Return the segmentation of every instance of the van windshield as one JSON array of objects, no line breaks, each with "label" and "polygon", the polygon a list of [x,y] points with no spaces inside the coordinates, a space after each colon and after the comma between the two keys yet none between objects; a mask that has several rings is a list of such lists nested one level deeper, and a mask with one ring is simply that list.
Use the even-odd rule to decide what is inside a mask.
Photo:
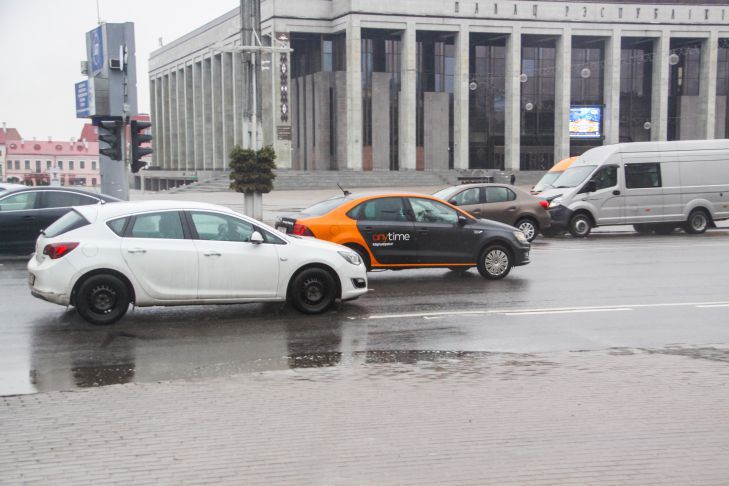
[{"label": "van windshield", "polygon": [[581,184],[594,170],[596,166],[592,165],[583,165],[585,166],[571,167],[568,169],[554,182],[553,187],[558,188],[572,188]]},{"label": "van windshield", "polygon": [[545,190],[546,188],[551,187],[554,182],[561,176],[562,172],[549,172],[543,176],[540,180],[531,190],[535,192],[540,192]]}]

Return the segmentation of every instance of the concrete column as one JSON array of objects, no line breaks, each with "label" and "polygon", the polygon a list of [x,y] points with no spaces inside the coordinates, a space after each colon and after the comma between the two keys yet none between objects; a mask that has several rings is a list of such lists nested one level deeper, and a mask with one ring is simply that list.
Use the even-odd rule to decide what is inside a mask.
[{"label": "concrete column", "polygon": [[194,147],[195,143],[194,108],[193,83],[193,72],[192,65],[185,65],[185,135],[186,145],[185,143],[186,165],[185,170],[194,170],[195,164],[195,154]]},{"label": "concrete column", "polygon": [[416,170],[416,79],[417,60],[416,29],[414,23],[409,22],[406,29],[403,33],[401,41],[401,85],[399,99],[399,169],[404,170]]},{"label": "concrete column", "polygon": [[171,110],[170,106],[171,104],[170,87],[172,74],[168,72],[164,77],[164,84],[163,89],[164,93],[163,104],[164,115],[165,123],[164,121],[165,143],[165,158],[163,162],[163,169],[169,169],[171,162],[173,158],[172,152],[174,149],[173,141],[174,139],[172,134],[173,126],[171,122]]},{"label": "concrete column", "polygon": [[703,105],[704,121],[703,131],[705,139],[713,139],[715,134],[716,120],[716,97],[718,57],[718,34],[716,30],[712,30],[709,38],[702,41],[701,56],[700,89],[700,97]]},{"label": "concrete column", "polygon": [[164,76],[159,76],[156,81],[157,117],[158,118],[157,127],[159,131],[155,133],[154,137],[158,143],[159,153],[156,162],[156,166],[160,167],[164,167],[166,156],[167,145],[166,144],[166,123],[164,105]]},{"label": "concrete column", "polygon": [[204,153],[203,146],[204,132],[203,121],[202,98],[203,89],[202,82],[202,62],[193,62],[193,108],[194,130],[195,135],[194,139],[194,159],[195,163],[194,168],[197,170],[203,168]]},{"label": "concrete column", "polygon": [[211,81],[212,71],[212,58],[205,58],[202,62],[202,107],[203,117],[202,121],[203,127],[203,170],[210,170],[214,167],[212,165],[213,155],[213,130],[212,103],[211,105],[212,95]]},{"label": "concrete column", "polygon": [[620,96],[621,39],[621,35],[620,30],[613,30],[612,36],[607,39],[605,45],[604,94],[603,96],[606,107],[603,116],[603,129],[605,137],[605,144],[614,144],[619,142],[619,118]]},{"label": "concrete column", "polygon": [[185,133],[184,104],[185,103],[184,88],[185,76],[184,65],[181,69],[177,69],[175,88],[176,107],[176,115],[178,139],[177,149],[177,159],[172,167],[177,170],[184,170],[187,164],[185,147],[186,145]]},{"label": "concrete column", "polygon": [[223,143],[224,136],[223,119],[224,102],[223,97],[222,81],[221,77],[222,73],[222,55],[218,54],[212,57],[212,96],[211,100],[213,113],[213,134],[212,138],[213,148],[213,170],[224,170],[227,165],[225,161],[227,157],[224,152]]},{"label": "concrete column", "polygon": [[354,17],[349,20],[346,33],[347,69],[347,123],[348,127],[347,136],[347,168],[355,170],[362,170],[362,87],[361,58],[361,30],[358,19]]},{"label": "concrete column", "polygon": [[505,89],[506,98],[505,103],[505,171],[520,170],[520,124],[521,102],[521,84],[520,80],[521,68],[521,33],[520,28],[515,26],[506,43],[506,66]]},{"label": "concrete column", "polygon": [[176,169],[179,165],[179,140],[177,83],[177,70],[170,71],[168,88],[169,92],[169,116],[170,148],[169,153],[170,157],[168,161],[167,169],[172,170]]},{"label": "concrete column", "polygon": [[652,82],[653,88],[651,131],[651,141],[667,141],[668,109],[669,75],[670,31],[663,31],[660,36],[654,41],[653,72],[653,78]]},{"label": "concrete column", "polygon": [[392,73],[383,73],[377,72],[372,74],[372,147],[373,155],[372,157],[374,170],[389,170],[390,166],[390,84],[392,77]]},{"label": "concrete column", "polygon": [[571,28],[565,28],[561,36],[556,40],[555,79],[555,119],[554,138],[555,142],[554,151],[554,162],[556,163],[568,157],[570,152],[569,123],[569,111],[571,103],[571,55],[572,50],[571,45]]},{"label": "concrete column", "polygon": [[469,67],[469,33],[467,24],[462,24],[456,39],[456,61],[454,81],[454,169],[469,169],[469,84],[470,78]]}]

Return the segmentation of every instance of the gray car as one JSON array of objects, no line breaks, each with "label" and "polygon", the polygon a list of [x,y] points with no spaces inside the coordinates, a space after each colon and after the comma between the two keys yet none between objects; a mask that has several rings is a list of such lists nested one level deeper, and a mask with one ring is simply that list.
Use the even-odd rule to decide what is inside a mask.
[{"label": "gray car", "polygon": [[533,240],[539,232],[548,229],[551,224],[546,202],[533,196],[526,191],[514,186],[506,184],[465,184],[446,188],[433,195],[463,209],[475,217],[497,221],[513,226],[521,230],[529,241]]}]

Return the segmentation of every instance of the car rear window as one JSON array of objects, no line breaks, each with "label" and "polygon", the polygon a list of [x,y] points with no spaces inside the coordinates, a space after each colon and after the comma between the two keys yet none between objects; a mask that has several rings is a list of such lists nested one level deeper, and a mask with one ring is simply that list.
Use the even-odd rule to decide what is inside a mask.
[{"label": "car rear window", "polygon": [[87,225],[90,224],[82,215],[74,210],[72,210],[63,216],[46,229],[44,233],[47,238],[52,238]]},{"label": "car rear window", "polygon": [[302,214],[309,216],[321,216],[331,211],[345,203],[348,198],[340,196],[320,202],[302,211]]}]

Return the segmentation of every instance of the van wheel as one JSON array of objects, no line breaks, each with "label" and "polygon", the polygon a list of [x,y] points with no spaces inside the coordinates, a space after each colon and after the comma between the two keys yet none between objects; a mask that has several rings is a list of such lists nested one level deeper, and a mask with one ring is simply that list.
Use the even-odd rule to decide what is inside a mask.
[{"label": "van wheel", "polygon": [[526,218],[521,218],[514,226],[523,232],[529,242],[533,241],[536,237],[538,233],[538,227],[536,223],[532,219]]},{"label": "van wheel", "polygon": [[684,226],[685,231],[690,234],[701,234],[705,232],[709,225],[709,217],[705,211],[701,209],[694,209],[689,216],[687,221]]},{"label": "van wheel", "polygon": [[635,231],[640,234],[651,234],[654,230],[649,226],[645,224],[634,224],[633,226]]},{"label": "van wheel", "polygon": [[492,280],[498,280],[506,277],[509,273],[513,265],[513,261],[510,252],[504,247],[499,245],[495,245],[486,248],[481,254],[477,266],[479,273],[485,278]]},{"label": "van wheel", "polygon": [[573,237],[586,237],[590,234],[592,227],[592,222],[590,218],[585,213],[581,213],[572,217],[569,224],[569,231]]},{"label": "van wheel", "polygon": [[100,274],[89,277],[79,287],[76,299],[76,307],[79,314],[86,320],[95,325],[107,325],[112,324],[122,318],[127,312],[130,301],[129,290],[124,282],[114,275]]},{"label": "van wheel", "polygon": [[334,303],[336,296],[336,286],[332,275],[326,270],[319,268],[309,268],[299,273],[292,282],[289,299],[293,306],[302,313],[309,314],[315,314],[324,312]]}]

